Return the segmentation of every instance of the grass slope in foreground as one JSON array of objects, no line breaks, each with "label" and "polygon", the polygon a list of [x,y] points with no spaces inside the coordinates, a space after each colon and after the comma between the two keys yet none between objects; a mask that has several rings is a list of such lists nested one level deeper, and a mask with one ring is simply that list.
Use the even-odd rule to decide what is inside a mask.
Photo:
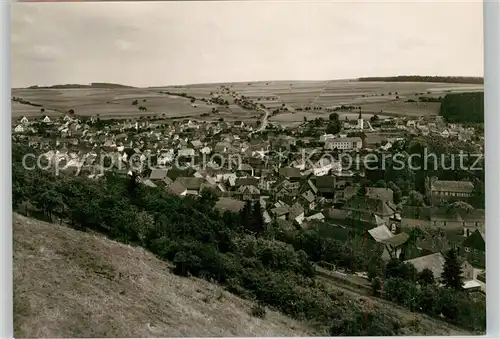
[{"label": "grass slope in foreground", "polygon": [[[304,323],[287,317],[277,312],[267,310],[264,320],[250,315],[253,304],[201,279],[180,277],[170,273],[169,265],[142,248],[125,245],[97,235],[33,219],[14,213],[13,218],[14,250],[13,269],[14,283],[14,325],[15,337],[142,337],[273,336],[310,336],[319,333]],[[458,335],[467,333],[441,321],[422,314],[413,313],[386,301],[349,291],[340,286],[331,287],[354,303],[363,298],[367,307],[386,312],[389,317],[401,317],[408,324],[415,322],[414,326],[407,327],[403,333],[410,334]]]},{"label": "grass slope in foreground", "polygon": [[250,315],[254,303],[235,296],[213,284],[197,278],[183,278],[170,273],[168,265],[140,247],[131,247],[99,236],[13,214],[14,249],[13,266],[14,300],[14,337],[202,337],[241,336],[309,336],[314,331],[303,323],[291,319],[279,313],[268,310],[263,319]]}]

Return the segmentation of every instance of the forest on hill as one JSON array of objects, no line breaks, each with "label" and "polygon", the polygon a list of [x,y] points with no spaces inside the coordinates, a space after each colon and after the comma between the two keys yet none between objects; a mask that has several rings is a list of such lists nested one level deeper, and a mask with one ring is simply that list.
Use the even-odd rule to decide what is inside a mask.
[{"label": "forest on hill", "polygon": [[27,88],[29,89],[69,89],[90,88],[133,88],[135,87],[125,85],[110,83],[103,83],[97,82],[95,83],[91,83],[90,85],[78,84],[64,84],[48,86],[42,86],[34,85]]},{"label": "forest on hill", "polygon": [[469,92],[467,93],[449,93],[444,97],[440,107],[440,114],[446,121],[454,123],[484,123],[484,92]]},{"label": "forest on hill", "polygon": [[473,77],[451,76],[428,76],[406,75],[401,76],[379,77],[364,77],[358,78],[358,81],[363,82],[422,82],[445,83],[452,83],[475,84],[484,84],[484,77]]}]

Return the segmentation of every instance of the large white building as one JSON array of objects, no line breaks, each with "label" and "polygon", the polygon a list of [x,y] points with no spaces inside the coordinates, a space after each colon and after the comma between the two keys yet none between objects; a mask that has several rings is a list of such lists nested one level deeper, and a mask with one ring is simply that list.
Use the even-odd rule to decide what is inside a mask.
[{"label": "large white building", "polygon": [[338,138],[328,139],[325,143],[325,149],[331,150],[335,149],[342,150],[357,150],[362,148],[362,139],[359,137],[347,137],[343,138]]}]

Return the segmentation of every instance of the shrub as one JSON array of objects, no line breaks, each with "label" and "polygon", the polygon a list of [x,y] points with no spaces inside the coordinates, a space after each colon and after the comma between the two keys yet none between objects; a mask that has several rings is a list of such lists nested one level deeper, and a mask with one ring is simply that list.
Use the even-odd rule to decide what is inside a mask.
[{"label": "shrub", "polygon": [[434,276],[432,271],[429,269],[427,268],[418,273],[418,282],[422,285],[424,285],[433,284],[435,280],[434,281]]},{"label": "shrub", "polygon": [[260,304],[255,304],[251,309],[251,315],[255,317],[261,318],[265,318],[266,312],[266,310],[264,306]]},{"label": "shrub", "polygon": [[174,273],[179,275],[186,276],[190,274],[197,276],[201,268],[201,259],[191,253],[181,252],[177,252],[174,259],[175,268],[174,269]]}]

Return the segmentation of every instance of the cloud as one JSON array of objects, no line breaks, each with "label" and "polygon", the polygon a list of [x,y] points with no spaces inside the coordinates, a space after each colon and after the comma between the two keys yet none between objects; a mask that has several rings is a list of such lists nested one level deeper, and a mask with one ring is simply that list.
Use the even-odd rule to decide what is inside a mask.
[{"label": "cloud", "polygon": [[132,51],[136,50],[135,45],[129,41],[119,39],[115,41],[115,45],[118,50],[123,51]]}]

